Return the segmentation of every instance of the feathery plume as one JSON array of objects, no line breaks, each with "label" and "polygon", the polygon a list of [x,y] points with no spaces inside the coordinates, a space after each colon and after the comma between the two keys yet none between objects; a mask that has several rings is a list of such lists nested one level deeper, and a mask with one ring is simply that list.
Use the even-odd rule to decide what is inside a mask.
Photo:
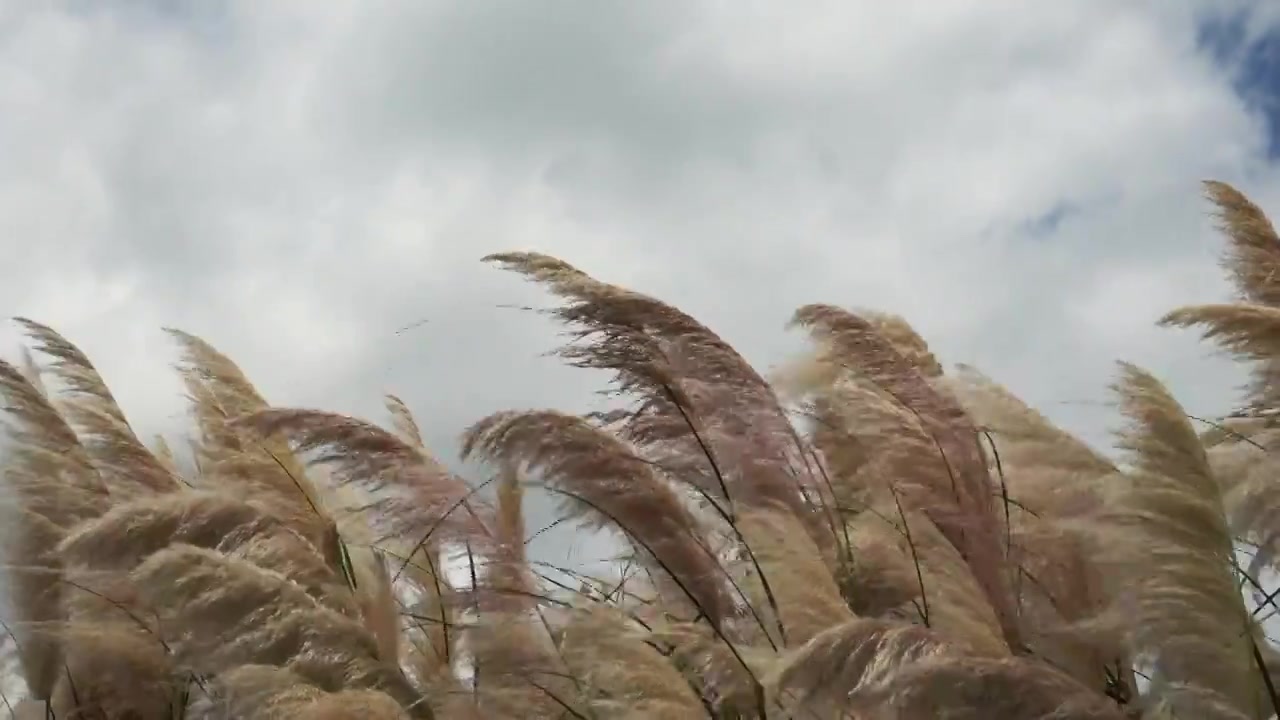
[{"label": "feathery plume", "polygon": [[235,421],[233,426],[250,428],[266,437],[282,436],[292,441],[300,452],[310,455],[310,465],[329,467],[337,483],[354,485],[375,497],[368,507],[362,509],[371,525],[406,549],[406,556],[433,537],[449,542],[487,543],[492,535],[483,515],[477,508],[481,503],[470,487],[422,449],[371,423],[344,415],[314,410],[292,409],[264,409]]},{"label": "feathery plume", "polygon": [[51,697],[60,661],[60,647],[49,626],[65,617],[61,583],[61,566],[54,549],[70,527],[97,514],[110,501],[107,489],[74,432],[41,391],[13,366],[0,360],[0,395],[4,398],[11,442],[4,474],[4,576],[18,654],[29,689],[36,698],[46,701]]},{"label": "feathery plume", "polygon": [[570,327],[572,341],[557,352],[573,366],[612,371],[616,394],[636,398],[636,408],[617,415],[619,429],[642,450],[660,452],[663,465],[683,464],[680,479],[723,501],[744,504],[782,504],[798,516],[821,547],[829,547],[834,540],[829,523],[816,508],[823,499],[821,482],[805,461],[805,449],[768,383],[724,340],[690,316],[649,296],[603,283],[559,259],[536,253],[501,253],[483,259],[545,285],[568,303],[550,313]]},{"label": "feathery plume", "polygon": [[325,608],[284,576],[248,562],[194,546],[176,544],[147,558],[131,575],[143,601],[156,609],[164,626],[178,629],[170,644],[176,660],[197,672],[217,675],[244,664],[264,664],[288,668],[320,688],[333,692],[345,689],[387,692],[415,718],[431,718],[430,710],[396,665],[379,659],[377,639],[358,621]]},{"label": "feathery plume", "polygon": [[523,464],[566,499],[572,515],[593,518],[598,525],[622,530],[647,555],[651,556],[661,572],[669,574],[699,611],[719,626],[734,613],[734,604],[725,587],[717,560],[703,542],[701,525],[674,490],[651,465],[635,455],[625,443],[578,417],[551,411],[499,412],[472,425],[463,436],[462,457]]},{"label": "feathery plume", "polygon": [[1217,483],[1213,477],[1204,450],[1182,409],[1155,376],[1124,362],[1115,389],[1128,425],[1118,435],[1119,445],[1129,453],[1132,467],[1118,493],[1111,518],[1116,536],[1112,545],[1124,585],[1118,589],[1126,600],[1134,649],[1154,662],[1160,680],[1211,690],[1248,717],[1265,717],[1260,674],[1266,671],[1255,664],[1256,628],[1238,590],[1231,536]]},{"label": "feathery plume", "polygon": [[324,547],[333,533],[333,521],[326,512],[321,494],[282,440],[248,432],[246,427],[232,424],[237,418],[268,408],[268,404],[236,364],[203,339],[176,329],[166,329],[182,349],[182,357],[176,367],[186,387],[198,433],[194,446],[195,460],[205,483],[224,488],[240,487],[263,502],[272,501],[274,513],[282,517],[319,547]]},{"label": "feathery plume", "polygon": [[1252,303],[1274,306],[1280,305],[1280,241],[1271,223],[1262,210],[1236,189],[1228,184],[1216,181],[1205,182],[1206,193],[1216,207],[1221,227],[1230,244],[1223,263],[1233,279],[1242,298]]},{"label": "feathery plume", "polygon": [[918,480],[929,475],[895,478],[894,483],[914,484],[931,518],[964,557],[997,614],[1010,648],[1022,647],[1021,632],[1017,624],[1014,603],[1006,575],[1005,554],[998,531],[1000,524],[993,501],[993,483],[979,445],[975,426],[954,400],[940,393],[863,318],[829,305],[808,305],[797,310],[792,323],[805,328],[839,352],[839,359],[891,395],[897,403],[910,410],[937,449],[933,482],[921,485]]},{"label": "feathery plume", "polygon": [[16,318],[36,344],[35,349],[53,359],[48,368],[65,385],[67,398],[62,409],[68,420],[78,428],[80,441],[107,483],[117,492],[131,494],[174,491],[180,484],[177,478],[137,437],[107,385],[87,356],[76,346],[51,328],[26,318]]},{"label": "feathery plume", "polygon": [[424,450],[427,449],[420,428],[405,402],[393,394],[387,394],[385,398],[385,405],[392,418],[394,430],[403,440]]}]

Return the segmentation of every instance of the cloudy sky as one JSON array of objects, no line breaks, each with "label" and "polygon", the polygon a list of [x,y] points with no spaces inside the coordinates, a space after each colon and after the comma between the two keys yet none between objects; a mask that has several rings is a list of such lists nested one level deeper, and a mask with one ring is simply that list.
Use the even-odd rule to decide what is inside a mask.
[{"label": "cloudy sky", "polygon": [[659,295],[704,320],[765,368],[800,346],[782,327],[795,306],[816,301],[898,311],[918,327],[946,361],[976,364],[1074,430],[1101,441],[1114,417],[1102,403],[1117,358],[1140,362],[1168,381],[1193,413],[1226,410],[1239,377],[1191,336],[1153,328],[1152,320],[1175,305],[1227,297],[1216,260],[1220,247],[1198,182],[1225,179],[1280,213],[1280,4],[1272,0],[878,1],[437,2],[433,0],[0,0],[0,315],[27,315],[61,330],[93,357],[142,431],[179,428],[181,391],[168,369],[176,353],[159,328],[172,325],[203,336],[237,360],[275,404],[316,406],[380,418],[380,394],[394,390],[409,402],[444,456],[465,424],[497,409],[540,406],[580,409],[601,380],[540,357],[556,340],[544,320],[500,305],[547,304],[539,291],[477,261],[489,251],[530,248],[558,255],[599,277]]}]

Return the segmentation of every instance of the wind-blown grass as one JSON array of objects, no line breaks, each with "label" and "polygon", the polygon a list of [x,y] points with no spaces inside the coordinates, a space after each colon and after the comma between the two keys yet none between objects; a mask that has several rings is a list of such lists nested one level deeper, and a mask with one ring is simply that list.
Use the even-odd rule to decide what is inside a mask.
[{"label": "wind-blown grass", "polygon": [[[1280,607],[1259,580],[1280,553],[1280,486],[1271,450],[1280,442],[1280,240],[1262,211],[1229,185],[1209,183],[1227,241],[1226,265],[1240,302],[1172,309],[1163,324],[1197,328],[1254,371],[1241,409],[1199,434],[1168,388],[1142,368],[1121,363],[1113,389],[1123,426],[1116,436],[1117,461],[1084,443],[971,367],[948,370],[902,317],[816,304],[797,309],[793,325],[808,332],[813,350],[767,379],[710,329],[666,302],[601,281],[555,257],[510,252],[485,259],[540,284],[563,302],[549,312],[569,330],[559,355],[572,366],[609,370],[614,409],[584,416],[539,408],[504,411],[476,420],[461,437],[462,456],[492,469],[484,482],[468,482],[431,454],[407,402],[389,395],[387,424],[318,410],[272,407],[232,361],[200,338],[174,330],[193,426],[186,459],[140,440],[90,359],[52,328],[22,319],[32,350],[19,365],[0,362],[0,387],[10,438],[3,471],[5,630],[13,661],[0,710],[24,718],[94,719],[459,718],[703,718],[909,720],[932,718],[1265,720],[1280,708],[1275,647],[1261,623]],[[561,567],[555,576],[527,555],[523,498],[528,487],[559,500],[560,521],[611,532],[626,550],[609,578]],[[1254,551],[1247,565],[1236,559],[1242,543]]]}]

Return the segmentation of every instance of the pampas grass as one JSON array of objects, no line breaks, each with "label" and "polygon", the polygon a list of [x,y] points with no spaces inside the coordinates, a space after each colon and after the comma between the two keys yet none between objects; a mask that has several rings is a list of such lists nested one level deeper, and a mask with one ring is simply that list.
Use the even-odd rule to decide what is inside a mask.
[{"label": "pampas grass", "polygon": [[[22,318],[32,344],[17,364],[0,363],[0,386],[10,443],[4,462],[4,580],[9,671],[0,711],[19,718],[175,720],[506,718],[819,720],[1208,718],[1266,720],[1280,708],[1274,673],[1280,658],[1261,621],[1280,608],[1261,580],[1280,554],[1280,492],[1271,451],[1280,445],[1280,239],[1261,210],[1228,185],[1208,183],[1227,241],[1226,265],[1240,302],[1171,309],[1162,324],[1197,328],[1254,372],[1239,410],[1199,433],[1168,388],[1142,368],[1121,363],[1113,387],[1120,424],[1113,456],[1086,445],[974,368],[948,369],[903,317],[816,304],[797,309],[792,325],[808,332],[812,348],[767,380],[712,330],[665,302],[594,278],[560,259],[534,253],[500,253],[485,260],[541,284],[563,302],[549,313],[569,329],[559,355],[571,365],[611,372],[614,409],[582,416],[537,407],[477,418],[461,437],[461,455],[491,471],[478,483],[456,475],[428,449],[408,401],[388,395],[386,424],[320,410],[273,407],[231,359],[202,339],[173,329],[193,426],[187,449],[142,442],[89,358],[54,329]],[[524,500],[530,489],[557,499],[561,521],[612,534],[626,550],[608,578],[560,567],[577,585],[556,580],[528,555]]]}]

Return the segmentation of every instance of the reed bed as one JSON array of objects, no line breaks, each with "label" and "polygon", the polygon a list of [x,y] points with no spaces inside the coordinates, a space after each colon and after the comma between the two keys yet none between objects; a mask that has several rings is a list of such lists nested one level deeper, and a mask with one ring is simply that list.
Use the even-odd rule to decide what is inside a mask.
[{"label": "reed bed", "polygon": [[[1091,448],[972,367],[946,368],[904,318],[817,304],[796,309],[791,329],[808,334],[810,351],[768,378],[710,329],[659,299],[601,281],[555,257],[509,252],[484,259],[542,286],[559,301],[551,313],[566,328],[563,362],[611,373],[612,410],[582,416],[540,408],[507,410],[475,421],[460,438],[461,457],[488,469],[481,481],[462,479],[429,451],[407,402],[391,395],[382,420],[270,405],[233,361],[201,338],[172,330],[194,429],[179,451],[138,437],[90,359],[53,328],[21,318],[31,349],[18,363],[0,362],[0,388],[9,437],[3,460],[3,543],[10,678],[0,711],[19,718],[166,720],[190,719],[761,719],[1264,719],[1277,716],[1276,646],[1263,625],[1280,607],[1264,582],[1280,550],[1280,468],[1270,454],[1280,439],[1280,239],[1262,211],[1228,184],[1206,184],[1225,238],[1224,266],[1239,293],[1234,302],[1172,309],[1162,324],[1197,329],[1253,371],[1238,411],[1197,426],[1157,377],[1133,364],[1118,364],[1112,390],[1121,424],[1112,454]],[[553,575],[528,556],[523,494],[531,490],[555,497],[560,521],[608,531],[623,549],[612,575]]]}]

